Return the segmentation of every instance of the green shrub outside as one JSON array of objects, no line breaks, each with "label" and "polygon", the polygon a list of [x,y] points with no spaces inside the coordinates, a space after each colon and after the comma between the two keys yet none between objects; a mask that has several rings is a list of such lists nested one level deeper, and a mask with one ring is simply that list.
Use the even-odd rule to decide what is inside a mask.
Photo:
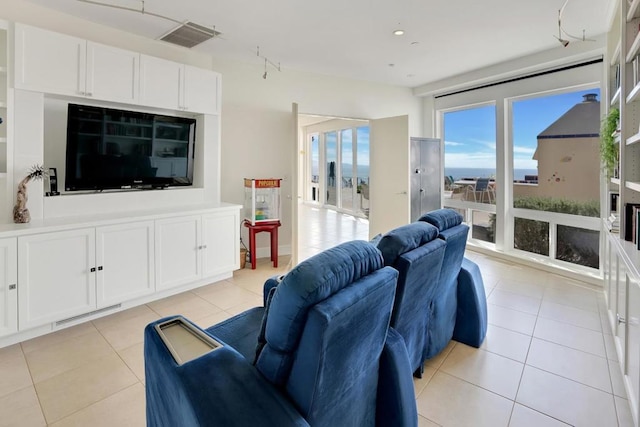
[{"label": "green shrub outside", "polygon": [[[586,231],[572,227],[559,227],[557,229],[557,239],[556,258],[562,260],[595,268],[599,267],[599,256],[598,239],[590,238],[586,235],[592,235],[598,232]],[[598,201],[581,202],[549,197],[529,196],[527,197],[520,197],[514,200],[514,207],[518,208],[593,217],[600,217],[600,207]],[[515,218],[514,229],[514,248],[548,256],[549,252],[549,226],[547,222],[521,218]],[[491,214],[489,234],[494,239],[495,223],[495,214]],[[578,240],[584,241],[589,240],[593,242],[590,246],[579,244]]]}]

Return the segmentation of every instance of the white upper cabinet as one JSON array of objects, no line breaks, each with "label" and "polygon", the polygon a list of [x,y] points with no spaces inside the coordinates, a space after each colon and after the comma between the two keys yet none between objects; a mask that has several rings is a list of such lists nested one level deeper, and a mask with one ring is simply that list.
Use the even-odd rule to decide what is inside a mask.
[{"label": "white upper cabinet", "polygon": [[118,102],[134,103],[138,102],[139,60],[140,54],[138,53],[86,41],[86,40],[16,23],[15,30],[16,47],[15,56],[15,88],[55,94],[86,97]]},{"label": "white upper cabinet", "polygon": [[182,87],[184,68],[183,64],[145,55],[141,55],[140,70],[140,104],[175,110],[182,110]]},{"label": "white upper cabinet", "polygon": [[210,114],[215,114],[219,113],[220,93],[220,75],[212,71],[158,58],[145,55],[141,55],[140,104],[168,109]]},{"label": "white upper cabinet", "polygon": [[139,53],[91,42],[87,42],[86,61],[87,66],[86,75],[86,96],[93,97],[98,99],[129,103],[137,103],[139,96]]},{"label": "white upper cabinet", "polygon": [[215,114],[219,113],[220,107],[220,75],[215,72],[191,66],[185,65],[184,80],[184,96],[183,107],[189,111]]},{"label": "white upper cabinet", "polygon": [[85,66],[86,58],[86,40],[15,23],[15,88],[50,93],[78,96],[84,95],[85,90],[86,70]]}]

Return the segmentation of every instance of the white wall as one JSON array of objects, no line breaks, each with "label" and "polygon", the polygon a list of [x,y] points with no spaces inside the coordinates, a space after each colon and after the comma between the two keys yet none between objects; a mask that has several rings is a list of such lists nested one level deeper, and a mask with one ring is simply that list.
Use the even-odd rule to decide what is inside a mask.
[{"label": "white wall", "polygon": [[[293,170],[291,148],[295,137],[291,112],[292,102],[297,102],[301,113],[369,119],[403,115],[409,115],[411,136],[422,136],[422,111],[420,99],[414,96],[409,88],[402,88],[362,81],[339,78],[286,69],[288,64],[282,64],[282,73],[271,69],[267,80],[262,79],[264,63],[258,58],[252,63],[241,63],[211,56],[117,30],[33,5],[21,0],[0,0],[0,18],[20,22],[114,46],[214,70],[222,73],[221,173],[220,190],[223,202],[243,203],[243,177],[267,178],[272,177],[285,178],[282,189],[283,201],[283,225],[280,231],[280,245],[285,247],[291,238],[291,182]],[[268,236],[259,236],[258,247],[268,247]],[[208,181],[206,186],[217,184]]]}]

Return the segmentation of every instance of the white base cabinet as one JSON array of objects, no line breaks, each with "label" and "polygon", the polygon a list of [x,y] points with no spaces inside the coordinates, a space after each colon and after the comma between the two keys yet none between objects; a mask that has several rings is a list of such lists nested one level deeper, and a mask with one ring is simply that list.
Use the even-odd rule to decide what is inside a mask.
[{"label": "white base cabinet", "polygon": [[605,237],[604,272],[604,294],[607,307],[607,317],[610,322],[616,351],[623,377],[627,396],[636,427],[639,419],[640,377],[640,272],[638,268],[640,264],[640,253],[634,244],[620,239],[618,235],[604,230]]},{"label": "white base cabinet", "polygon": [[46,233],[18,238],[19,312],[19,328],[24,329],[37,326],[82,314],[94,310],[96,305],[95,270],[95,231],[91,228],[80,229],[53,233]]},{"label": "white base cabinet", "polygon": [[137,222],[100,227],[96,228],[97,300],[97,308],[103,308],[155,292],[155,269],[154,226],[153,221]]},{"label": "white base cabinet", "polygon": [[239,268],[239,216],[226,213],[217,213],[156,221],[156,250],[158,255],[157,276],[156,284],[158,289],[169,289],[202,278],[211,277],[226,271],[232,271]]},{"label": "white base cabinet", "polygon": [[74,223],[64,220],[32,227],[4,226],[0,234],[0,341],[0,347],[18,341],[12,338],[21,334],[34,337],[33,330],[51,331],[59,324],[72,324],[126,307],[131,307],[231,276],[232,272],[239,267],[239,223],[240,205],[223,205],[170,213],[129,216],[117,219],[95,221],[89,220]]},{"label": "white base cabinet", "polygon": [[0,239],[0,337],[17,332],[18,328],[17,315],[17,239],[15,238]]}]

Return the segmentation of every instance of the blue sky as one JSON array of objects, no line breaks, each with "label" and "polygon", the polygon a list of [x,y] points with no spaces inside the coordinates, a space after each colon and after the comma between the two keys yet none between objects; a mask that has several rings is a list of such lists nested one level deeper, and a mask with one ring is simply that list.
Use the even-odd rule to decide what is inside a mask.
[{"label": "blue sky", "polygon": [[[445,141],[445,167],[466,168],[481,168],[496,169],[496,148],[496,115],[495,105],[476,108],[445,113],[444,135]],[[598,88],[562,94],[546,96],[514,102],[513,107],[514,155],[514,169],[537,169],[537,162],[532,157],[537,145],[537,135],[541,132],[572,107],[583,100],[583,95],[589,93],[597,93],[600,99],[600,92]]]}]

